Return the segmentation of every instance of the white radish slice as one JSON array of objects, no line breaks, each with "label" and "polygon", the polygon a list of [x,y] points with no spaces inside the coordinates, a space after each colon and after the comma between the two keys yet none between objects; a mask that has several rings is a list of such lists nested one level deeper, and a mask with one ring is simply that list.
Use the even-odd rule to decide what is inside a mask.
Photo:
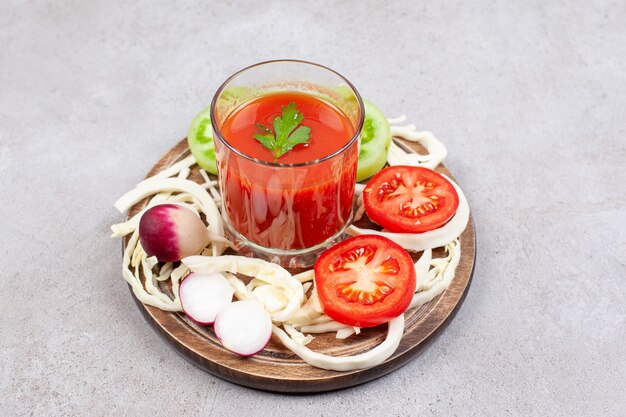
[{"label": "white radish slice", "polygon": [[181,283],[179,289],[179,297],[183,310],[187,316],[197,323],[205,325],[215,322],[217,314],[231,303],[234,291],[224,276],[218,273],[203,274],[199,273],[190,273]]},{"label": "white radish slice", "polygon": [[268,343],[272,334],[272,322],[269,314],[257,300],[245,300],[243,301],[237,301],[225,307],[218,315],[214,324],[214,330],[216,335],[226,349],[243,356],[250,356],[255,354],[262,350]]}]

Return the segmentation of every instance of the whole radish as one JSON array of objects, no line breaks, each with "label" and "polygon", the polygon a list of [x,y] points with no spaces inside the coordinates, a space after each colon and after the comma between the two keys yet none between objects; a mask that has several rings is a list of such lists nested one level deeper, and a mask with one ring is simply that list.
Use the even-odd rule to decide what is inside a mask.
[{"label": "whole radish", "polygon": [[181,205],[173,204],[160,204],[150,208],[143,213],[139,223],[139,235],[141,244],[145,252],[150,256],[156,256],[160,262],[175,262],[184,257],[199,254],[209,243],[209,234],[206,227],[198,215],[193,211]]}]

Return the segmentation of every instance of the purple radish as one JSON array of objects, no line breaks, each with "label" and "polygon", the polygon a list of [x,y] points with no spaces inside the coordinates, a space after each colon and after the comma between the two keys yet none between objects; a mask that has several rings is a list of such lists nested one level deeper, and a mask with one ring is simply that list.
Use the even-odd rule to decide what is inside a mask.
[{"label": "purple radish", "polygon": [[139,223],[139,234],[141,245],[146,253],[150,256],[156,256],[160,262],[175,262],[187,256],[198,255],[210,242],[208,230],[198,215],[191,210],[183,206],[174,204],[160,204],[150,208],[143,213]]},{"label": "purple radish", "polygon": [[205,325],[212,324],[215,320],[218,313],[231,303],[234,291],[224,276],[218,273],[203,274],[199,273],[191,273],[184,278],[179,287],[179,296],[183,310],[188,317],[199,324]]},{"label": "purple radish", "polygon": [[241,356],[250,356],[255,354],[262,350],[268,343],[272,334],[272,322],[269,313],[264,309],[260,303],[254,300],[235,301],[225,307],[217,316],[214,325],[214,332],[225,348]]}]

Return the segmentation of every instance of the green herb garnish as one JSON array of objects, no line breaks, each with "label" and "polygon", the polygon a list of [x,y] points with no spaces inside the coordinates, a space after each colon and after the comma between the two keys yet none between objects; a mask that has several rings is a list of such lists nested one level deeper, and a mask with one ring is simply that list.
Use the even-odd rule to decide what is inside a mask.
[{"label": "green herb garnish", "polygon": [[262,124],[257,123],[256,125],[263,134],[254,134],[253,137],[272,152],[275,160],[276,160],[289,151],[296,145],[309,142],[310,132],[310,128],[306,126],[302,126],[298,127],[304,118],[303,114],[296,108],[295,102],[291,102],[286,106],[281,107],[282,113],[282,117],[276,117],[273,122],[274,132],[270,128]]}]

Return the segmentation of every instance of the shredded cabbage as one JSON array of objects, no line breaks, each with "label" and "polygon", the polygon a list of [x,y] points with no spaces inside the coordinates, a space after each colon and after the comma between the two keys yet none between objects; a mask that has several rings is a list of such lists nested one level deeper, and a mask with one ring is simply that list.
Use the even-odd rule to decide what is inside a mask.
[{"label": "shredded cabbage", "polygon": [[346,371],[367,368],[375,366],[383,362],[393,354],[397,348],[403,335],[404,327],[404,316],[403,314],[391,320],[388,324],[388,331],[386,339],[379,345],[369,351],[353,356],[334,357],[318,353],[295,341],[291,338],[282,330],[274,325],[273,332],[286,347],[310,365],[324,369],[338,371]]},{"label": "shredded cabbage", "polygon": [[284,296],[288,301],[287,305],[282,309],[276,312],[269,312],[274,322],[286,322],[300,307],[304,297],[304,293],[301,282],[293,277],[289,272],[280,266],[260,259],[241,256],[226,255],[217,257],[203,256],[188,256],[182,259],[183,263],[188,266],[191,271],[204,273],[221,272],[229,272],[235,274],[240,273],[265,282],[275,287],[280,289],[284,292]]},{"label": "shredded cabbage", "polygon": [[[314,352],[305,346],[313,340],[312,333],[336,332],[336,339],[343,339],[359,333],[361,329],[336,322],[324,313],[313,284],[314,273],[312,269],[292,276],[288,271],[278,265],[258,259],[235,256],[220,256],[226,247],[233,245],[224,236],[220,211],[222,200],[214,182],[202,168],[200,174],[205,183],[201,184],[186,179],[195,160],[189,156],[139,184],[114,204],[121,213],[148,196],[153,195],[145,209],[125,222],[112,226],[113,238],[131,234],[124,252],[122,274],[140,301],[166,311],[182,311],[178,294],[179,281],[190,271],[206,273],[221,272],[233,288],[235,297],[240,300],[257,299],[270,314],[274,323],[273,333],[286,347],[312,366],[335,371],[345,371],[375,366],[385,361],[397,349],[403,333],[404,314],[388,322],[388,333],[384,342],[367,352],[355,356],[335,357]],[[346,229],[349,235],[376,234],[387,237],[409,250],[424,251],[414,266],[417,278],[416,290],[409,308],[417,308],[429,302],[450,286],[460,259],[461,249],[458,238],[465,228],[469,219],[469,208],[466,198],[458,185],[450,180],[459,195],[459,207],[454,217],[441,228],[419,234],[393,233],[359,228],[352,225]],[[197,213],[202,212],[206,217],[212,244],[201,255],[184,258],[176,269],[173,263],[158,264],[156,258],[147,256],[140,244],[137,229],[140,217],[147,208],[164,202],[184,205]],[[425,155],[409,153],[393,143],[390,148],[387,162],[391,165],[415,165],[434,169],[447,155],[446,147],[429,132],[418,132],[414,125],[390,126],[393,136],[420,143],[429,153]],[[357,207],[355,218],[360,219],[364,213],[362,194],[364,184],[356,184]],[[171,281],[173,300],[159,289],[158,282]],[[432,249],[444,246],[448,255],[444,258],[432,258]],[[238,273],[253,277],[247,285],[234,274]],[[395,119],[388,119],[390,124],[403,123],[407,117],[402,116]],[[140,270],[145,278],[143,286],[140,278]]]},{"label": "shredded cabbage", "polygon": [[391,132],[393,137],[399,137],[409,141],[420,143],[429,153],[424,155],[411,152],[411,153],[404,152],[399,146],[392,142],[388,155],[388,161],[389,165],[411,165],[420,166],[432,169],[436,168],[447,156],[447,150],[443,144],[429,131],[417,132],[415,125],[402,126],[404,127],[395,126],[391,126]]},{"label": "shredded cabbage", "polygon": [[426,282],[422,282],[421,290],[415,293],[411,302],[409,308],[415,308],[423,305],[429,302],[449,287],[455,275],[456,269],[460,260],[461,254],[461,242],[457,239],[444,246],[449,255],[443,259],[436,259],[431,261],[431,265],[435,266],[436,274]]},{"label": "shredded cabbage", "polygon": [[138,231],[135,230],[129,240],[123,256],[122,275],[126,281],[130,284],[132,290],[135,295],[142,303],[150,305],[166,311],[182,311],[182,308],[178,300],[172,300],[166,297],[165,299],[158,295],[150,294],[143,286],[138,276],[139,266],[138,264],[134,267],[135,273],[130,270],[129,266],[131,266],[131,256],[138,244],[139,236]]}]

